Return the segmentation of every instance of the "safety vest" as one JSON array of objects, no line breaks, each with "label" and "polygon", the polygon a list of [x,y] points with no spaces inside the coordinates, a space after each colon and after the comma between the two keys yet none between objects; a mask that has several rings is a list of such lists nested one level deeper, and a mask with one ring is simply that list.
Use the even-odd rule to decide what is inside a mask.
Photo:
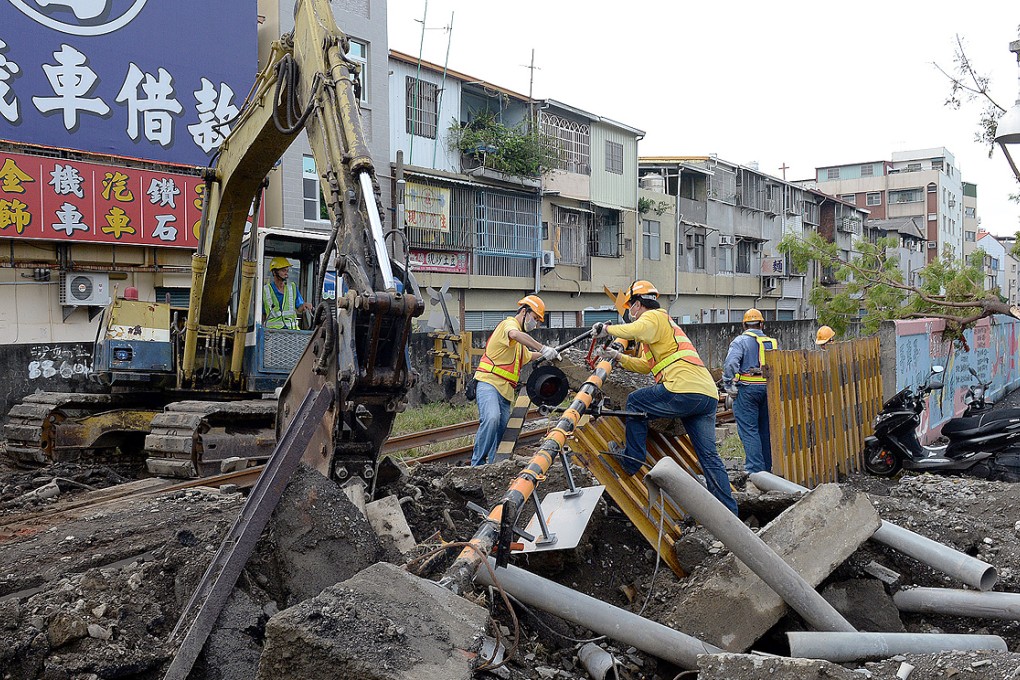
[{"label": "safety vest", "polygon": [[760,369],[766,365],[766,351],[777,349],[777,341],[773,338],[762,335],[758,335],[748,330],[741,334],[754,338],[758,346],[759,370],[759,374],[742,374],[738,372],[735,377],[735,380],[747,384],[762,384],[766,383],[766,378],[760,374]]},{"label": "safety vest", "polygon": [[663,373],[666,368],[676,362],[682,360],[696,366],[704,367],[704,364],[690,340],[679,326],[674,322],[672,318],[666,315],[673,331],[674,340],[676,344],[676,350],[667,355],[656,362],[648,344],[642,344],[642,356],[648,363],[657,383],[661,382],[663,378]]},{"label": "safety vest", "polygon": [[[523,353],[523,348],[518,342],[517,344],[514,361],[508,364],[494,364],[488,354],[488,341],[485,352],[481,358],[477,369],[478,371],[490,373],[505,379],[515,390],[519,382]],[[510,343],[516,343],[511,340]]]},{"label": "safety vest", "polygon": [[296,285],[290,282],[286,282],[283,294],[283,303],[281,308],[280,302],[276,295],[272,282],[265,284],[263,291],[263,301],[266,314],[265,327],[272,329],[289,329],[294,330],[298,329],[298,323],[296,309]]}]

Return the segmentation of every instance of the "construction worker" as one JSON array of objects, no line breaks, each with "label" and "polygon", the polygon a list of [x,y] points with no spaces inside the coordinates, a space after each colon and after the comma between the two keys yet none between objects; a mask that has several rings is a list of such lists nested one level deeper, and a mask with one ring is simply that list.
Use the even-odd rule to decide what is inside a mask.
[{"label": "construction worker", "polygon": [[830,327],[826,325],[822,325],[818,330],[816,334],[815,344],[822,349],[826,349],[826,344],[833,340],[835,336],[835,331]]},{"label": "construction worker", "polygon": [[271,279],[264,285],[262,298],[264,314],[264,324],[267,328],[297,330],[299,326],[297,316],[299,312],[311,311],[311,305],[303,300],[302,296],[295,283],[288,280],[291,263],[285,257],[275,256],[270,263]]},{"label": "construction worker", "polygon": [[489,338],[474,377],[478,381],[476,395],[479,412],[479,428],[475,440],[471,463],[475,466],[493,462],[497,447],[509,420],[511,407],[520,378],[521,367],[533,358],[532,350],[548,360],[560,360],[560,354],[552,347],[544,345],[527,334],[533,330],[544,320],[545,304],[538,295],[528,295],[517,302],[518,308],[516,315],[506,318],[498,325]]},{"label": "construction worker", "polygon": [[657,289],[648,281],[639,280],[633,283],[628,292],[628,323],[618,325],[594,324],[592,329],[597,337],[610,336],[641,342],[638,357],[627,356],[610,349],[603,350],[603,356],[611,360],[617,357],[623,368],[637,373],[654,374],[656,385],[635,390],[628,396],[626,407],[627,411],[646,413],[648,418],[633,417],[626,418],[624,451],[613,445],[611,451],[627,474],[635,474],[645,462],[649,418],[680,418],[696,452],[709,492],[736,515],[737,506],[731,494],[728,476],[716,448],[715,429],[718,392],[711,375],[685,333],[660,306]]},{"label": "construction worker", "polygon": [[743,332],[731,342],[725,361],[722,379],[727,393],[733,400],[733,412],[739,436],[745,450],[745,468],[748,473],[771,471],[772,461],[766,381],[762,369],[766,362],[766,352],[778,348],[776,340],[765,335],[762,327],[764,319],[760,311],[752,307],[743,316]]}]

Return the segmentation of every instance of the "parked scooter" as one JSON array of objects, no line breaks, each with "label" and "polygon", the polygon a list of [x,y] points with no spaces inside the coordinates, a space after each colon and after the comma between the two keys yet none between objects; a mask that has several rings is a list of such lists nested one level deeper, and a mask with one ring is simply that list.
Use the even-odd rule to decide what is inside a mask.
[{"label": "parked scooter", "polygon": [[990,382],[982,382],[978,374],[972,367],[968,367],[968,371],[977,381],[977,385],[971,385],[967,390],[964,397],[964,402],[966,409],[963,414],[963,417],[970,417],[982,414],[991,406],[986,400],[987,391],[991,384]]},{"label": "parked scooter", "polygon": [[1011,409],[969,418],[956,418],[946,424],[941,432],[949,441],[945,444],[922,446],[916,433],[927,394],[944,386],[939,376],[945,368],[934,365],[927,381],[916,389],[905,388],[885,402],[874,423],[875,434],[865,439],[864,466],[869,473],[880,476],[892,476],[902,469],[922,471],[968,473],[982,478],[1020,481],[1020,409]]}]

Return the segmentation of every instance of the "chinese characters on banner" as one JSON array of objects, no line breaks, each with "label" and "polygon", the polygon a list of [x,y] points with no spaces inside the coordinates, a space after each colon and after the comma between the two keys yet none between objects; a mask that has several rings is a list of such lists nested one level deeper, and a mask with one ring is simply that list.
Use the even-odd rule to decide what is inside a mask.
[{"label": "chinese characters on banner", "polygon": [[413,271],[430,272],[467,273],[467,253],[459,252],[427,251],[411,250],[409,254],[409,263]]},{"label": "chinese characters on banner", "polygon": [[196,248],[205,185],[200,177],[103,165],[64,159],[0,153],[0,238],[19,238]]},{"label": "chinese characters on banner", "polygon": [[448,188],[430,186],[411,182],[406,182],[404,204],[405,223],[408,227],[450,232],[450,192]]},{"label": "chinese characters on banner", "polygon": [[256,0],[173,0],[8,0],[0,30],[0,139],[10,141],[181,164],[206,165],[227,134],[254,79],[257,47]]}]

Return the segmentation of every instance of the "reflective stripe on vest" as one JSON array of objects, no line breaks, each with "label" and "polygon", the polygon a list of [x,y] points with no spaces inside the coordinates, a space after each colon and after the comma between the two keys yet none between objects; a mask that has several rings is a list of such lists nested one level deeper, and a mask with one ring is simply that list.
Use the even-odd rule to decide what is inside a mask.
[{"label": "reflective stripe on vest", "polygon": [[642,345],[643,357],[648,363],[657,383],[662,381],[664,369],[681,359],[693,365],[704,367],[704,364],[690,340],[683,331],[664,310],[652,310],[651,313],[660,311],[665,314],[673,330],[674,339],[678,349],[656,362],[647,344]]},{"label": "reflective stripe on vest", "polygon": [[[488,354],[488,343],[487,341],[486,350],[480,360],[477,370],[483,372],[487,372],[505,379],[509,382],[512,387],[516,389],[519,382],[523,351],[523,348],[518,342],[515,354],[515,358],[512,363],[499,365],[493,363]],[[512,343],[516,342],[511,340]]]},{"label": "reflective stripe on vest", "polygon": [[296,296],[296,286],[288,282],[283,292],[283,303],[282,307],[271,282],[265,284],[263,292],[264,307],[266,312],[266,320],[264,324],[268,329],[297,329]]},{"label": "reflective stripe on vest", "polygon": [[[763,368],[766,364],[766,351],[770,351],[777,348],[777,341],[773,338],[746,331],[741,334],[754,338],[758,346],[759,368]],[[734,380],[750,384],[762,384],[766,383],[766,378],[762,375],[753,375],[737,373]]]}]

